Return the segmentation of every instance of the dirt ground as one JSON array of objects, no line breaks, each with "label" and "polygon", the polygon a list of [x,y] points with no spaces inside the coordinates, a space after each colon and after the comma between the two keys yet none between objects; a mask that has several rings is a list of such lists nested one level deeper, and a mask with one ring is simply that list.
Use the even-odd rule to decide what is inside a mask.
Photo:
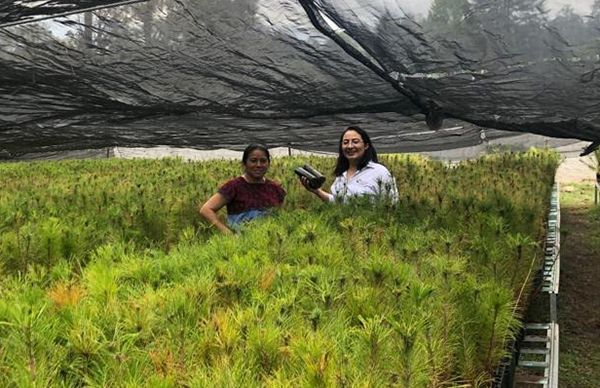
[{"label": "dirt ground", "polygon": [[591,158],[579,157],[571,157],[564,160],[559,167],[556,176],[556,181],[562,185],[574,183],[578,183],[595,180],[595,172],[588,166],[592,164]]},{"label": "dirt ground", "polygon": [[[568,158],[561,165],[557,172],[556,179],[560,185],[561,225],[561,257],[560,284],[558,302],[559,346],[559,387],[576,388],[600,388],[600,289],[598,285],[600,277],[600,210],[595,210],[594,199],[595,172],[580,158]],[[548,297],[539,293],[531,302],[525,321],[530,322],[549,322]]]},{"label": "dirt ground", "polygon": [[589,214],[594,203],[590,200],[586,205],[578,204],[563,206],[561,210],[561,234],[562,238],[560,286],[558,307],[560,331],[560,387],[600,387],[600,291],[597,284],[600,279],[600,237],[597,232],[600,228],[600,220],[597,215],[593,217]]},{"label": "dirt ground", "polygon": [[560,387],[568,387],[587,388],[600,387],[600,290],[598,286],[600,279],[600,212],[594,211],[593,188],[595,173],[579,158],[569,158],[562,163],[557,173],[557,180],[561,186],[561,265],[558,316],[560,331]]},{"label": "dirt ground", "polygon": [[[599,237],[592,228],[594,221],[589,219],[588,209],[584,207],[574,206],[563,207],[561,213],[562,237],[561,246],[560,309],[566,316],[570,317],[569,321],[563,323],[563,329],[578,335],[600,338],[600,291],[597,284],[600,279],[600,265],[598,261],[600,252],[595,250]],[[589,234],[594,231],[594,236]]]}]

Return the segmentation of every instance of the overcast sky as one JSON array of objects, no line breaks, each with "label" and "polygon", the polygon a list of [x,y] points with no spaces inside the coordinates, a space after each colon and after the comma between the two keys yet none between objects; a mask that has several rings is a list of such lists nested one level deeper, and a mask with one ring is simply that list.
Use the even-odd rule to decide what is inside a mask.
[{"label": "overcast sky", "polygon": [[[430,7],[434,0],[370,0],[376,9],[382,9],[381,6],[385,4],[383,8],[396,9],[401,8],[408,13],[413,14],[417,14],[422,17],[426,17]],[[571,5],[575,11],[581,15],[586,15],[590,13],[594,0],[545,0],[546,7],[550,12],[551,17],[555,15],[564,5]],[[280,8],[273,9],[273,4],[268,0],[258,0],[258,4],[260,11],[272,17],[276,21],[285,24],[285,20],[277,20],[281,17],[286,17]],[[63,37],[68,28],[58,23],[54,23],[51,21],[46,24],[56,36]],[[345,0],[346,3],[351,4],[359,9],[361,2],[366,0]],[[299,9],[300,6],[293,1],[289,1]],[[77,18],[76,15],[70,18]],[[288,3],[284,0],[283,4]]]},{"label": "overcast sky", "polygon": [[[565,5],[570,5],[574,8],[576,12],[582,15],[589,14],[594,0],[546,0],[546,6],[553,16],[555,14]],[[406,12],[416,13],[422,16],[426,16],[433,0],[395,0],[402,8],[406,7]]]}]

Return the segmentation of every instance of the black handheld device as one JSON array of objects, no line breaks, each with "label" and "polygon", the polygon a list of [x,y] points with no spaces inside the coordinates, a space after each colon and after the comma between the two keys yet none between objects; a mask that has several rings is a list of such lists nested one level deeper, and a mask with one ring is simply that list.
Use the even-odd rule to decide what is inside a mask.
[{"label": "black handheld device", "polygon": [[306,163],[304,166],[296,168],[294,171],[298,176],[307,178],[309,187],[313,189],[317,189],[321,187],[324,183],[326,179],[322,174],[311,166]]}]

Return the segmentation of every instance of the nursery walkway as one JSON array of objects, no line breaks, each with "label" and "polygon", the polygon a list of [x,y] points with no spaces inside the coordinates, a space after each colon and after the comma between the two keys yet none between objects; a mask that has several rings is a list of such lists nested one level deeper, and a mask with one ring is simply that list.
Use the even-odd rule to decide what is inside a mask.
[{"label": "nursery walkway", "polygon": [[559,386],[570,388],[600,388],[600,289],[598,285],[600,278],[600,207],[595,207],[593,201],[594,173],[588,166],[591,161],[585,158],[569,157],[561,165],[557,173],[557,180],[561,186],[561,265],[559,303],[558,307],[560,330],[560,359]]}]

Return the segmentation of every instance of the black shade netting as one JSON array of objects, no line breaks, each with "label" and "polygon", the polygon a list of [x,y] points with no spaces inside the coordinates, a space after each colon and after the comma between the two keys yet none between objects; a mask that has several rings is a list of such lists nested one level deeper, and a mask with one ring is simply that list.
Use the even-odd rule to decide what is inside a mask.
[{"label": "black shade netting", "polygon": [[[63,14],[78,7],[95,10],[69,16],[0,29],[0,153],[8,155],[34,151],[162,144],[202,148],[239,147],[251,141],[304,148],[334,150],[342,126],[361,125],[389,151],[444,149],[481,143],[479,126],[593,141],[600,139],[598,100],[600,1],[572,1],[570,6],[558,7],[559,1],[517,0],[352,1],[198,0],[153,0],[140,3],[116,6],[124,2],[104,1],[3,2],[0,8],[0,25]],[[505,132],[491,131],[488,136],[505,136]]]}]

